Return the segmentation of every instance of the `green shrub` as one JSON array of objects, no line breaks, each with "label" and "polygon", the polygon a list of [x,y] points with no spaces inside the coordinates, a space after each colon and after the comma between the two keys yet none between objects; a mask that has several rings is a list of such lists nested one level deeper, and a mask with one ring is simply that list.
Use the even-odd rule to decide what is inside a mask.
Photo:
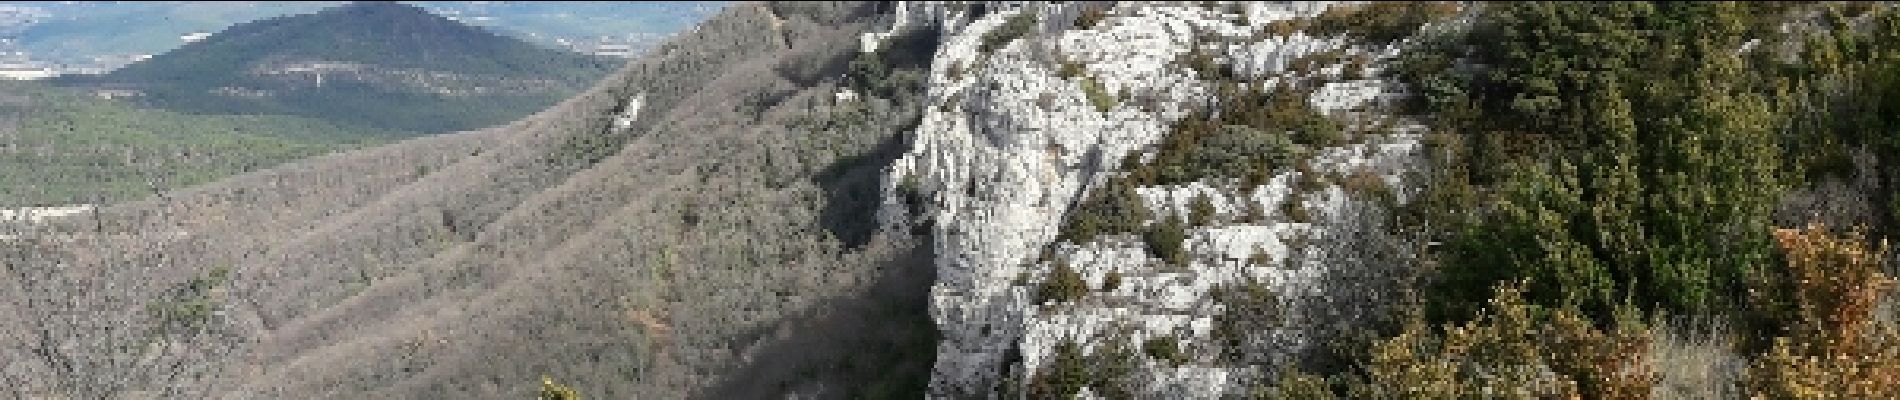
[{"label": "green shrub", "polygon": [[1204,193],[1196,196],[1192,202],[1188,205],[1189,216],[1188,223],[1191,226],[1208,226],[1212,223],[1217,210],[1212,203],[1211,199]]},{"label": "green shrub", "polygon": [[1287,90],[1260,92],[1249,89],[1235,89],[1234,93],[1222,97],[1217,118],[1214,113],[1199,113],[1183,119],[1163,138],[1153,162],[1130,170],[1132,178],[1145,185],[1181,184],[1206,179],[1238,179],[1248,187],[1263,184],[1279,170],[1307,158],[1313,146],[1331,146],[1344,143],[1339,123],[1315,111],[1297,93]]},{"label": "green shrub", "polygon": [[1162,150],[1154,162],[1135,171],[1133,176],[1147,184],[1181,184],[1209,178],[1240,178],[1249,185],[1264,182],[1272,173],[1303,153],[1303,148],[1295,145],[1284,136],[1240,125],[1209,126],[1204,123],[1184,122],[1168,137],[1163,139]]},{"label": "green shrub", "polygon": [[1172,336],[1155,336],[1143,342],[1142,349],[1144,354],[1153,359],[1165,362],[1172,366],[1179,366],[1189,361],[1189,357],[1180,347],[1179,340]]},{"label": "green shrub", "polygon": [[1429,1],[1425,2],[1370,2],[1366,4],[1340,5],[1329,7],[1318,16],[1311,18],[1298,18],[1276,21],[1267,25],[1257,36],[1289,36],[1296,32],[1304,32],[1313,36],[1325,37],[1344,36],[1370,45],[1384,45],[1410,36],[1424,24],[1449,18],[1459,13],[1459,6],[1456,2]]},{"label": "green shrub", "polygon": [[1055,268],[1043,282],[1038,291],[1038,303],[1061,302],[1073,302],[1086,296],[1089,291],[1088,285],[1080,274],[1075,271],[1065,263],[1058,263]]},{"label": "green shrub", "polygon": [[172,329],[196,332],[208,328],[211,316],[219,306],[212,295],[214,290],[226,284],[230,270],[228,266],[218,266],[209,270],[205,276],[196,277],[170,288],[161,299],[147,304],[146,310],[159,324],[162,329]]},{"label": "green shrub", "polygon": [[1086,98],[1097,111],[1105,113],[1110,111],[1117,105],[1118,101],[1116,98],[1108,94],[1104,86],[1096,79],[1092,77],[1084,77],[1080,83],[1081,87]]},{"label": "green shrub", "polygon": [[1340,183],[1343,189],[1350,193],[1366,198],[1382,201],[1391,202],[1395,194],[1392,189],[1381,175],[1370,170],[1362,169],[1355,171],[1344,178]]},{"label": "green shrub", "polygon": [[1065,79],[1073,79],[1083,77],[1087,75],[1086,67],[1081,62],[1066,61],[1061,63],[1058,72],[1058,76]]},{"label": "green shrub", "polygon": [[1578,305],[1597,322],[1606,322],[1614,305],[1624,301],[1685,314],[1702,314],[1717,306],[1739,304],[1746,299],[1744,280],[1774,256],[1766,235],[1770,214],[1784,186],[1777,128],[1785,122],[1760,84],[1774,80],[1754,74],[1732,50],[1746,39],[1747,21],[1760,20],[1750,5],[1730,3],[1500,3],[1485,6],[1469,33],[1439,56],[1413,58],[1443,68],[1443,61],[1462,57],[1488,68],[1487,74],[1408,73],[1418,86],[1454,84],[1465,97],[1448,103],[1473,105],[1470,116],[1441,115],[1441,128],[1468,136],[1455,169],[1469,170],[1469,182],[1492,196],[1471,199],[1478,203],[1440,205],[1482,213],[1452,220],[1441,284],[1433,298],[1458,305],[1438,308],[1449,315],[1470,315],[1483,300],[1484,289],[1504,281],[1529,278],[1526,297],[1543,306]]},{"label": "green shrub", "polygon": [[1084,388],[1088,388],[1094,393],[1105,398],[1133,398],[1131,379],[1138,354],[1117,338],[1108,340],[1101,344],[1091,353],[1084,354],[1080,346],[1071,341],[1065,341],[1057,345],[1053,357],[1030,380],[1027,397],[1031,399],[1072,399]]},{"label": "green shrub", "polygon": [[1330,50],[1311,53],[1295,58],[1288,63],[1287,68],[1297,71],[1315,71],[1336,64],[1342,63],[1345,59],[1345,51],[1341,49]]},{"label": "green shrub", "polygon": [[1385,44],[1410,36],[1424,24],[1452,17],[1458,12],[1459,6],[1456,2],[1434,1],[1412,2],[1372,2],[1360,5],[1343,5],[1330,7],[1311,22],[1308,32],[1316,36],[1342,35],[1372,44]]},{"label": "green shrub", "polygon": [[990,53],[1027,34],[1034,30],[1037,19],[1036,12],[1026,9],[1010,17],[1001,25],[986,33],[981,37],[978,49],[980,53]]},{"label": "green shrub", "polygon": [[1072,243],[1087,243],[1100,234],[1128,233],[1138,231],[1152,215],[1145,203],[1135,191],[1132,183],[1126,179],[1110,179],[1104,186],[1090,192],[1084,200],[1070,211],[1063,227],[1058,234],[1058,239]]},{"label": "green shrub", "polygon": [[[921,62],[915,59],[920,57],[926,59],[934,52],[936,44],[934,34],[914,33],[889,40],[886,46],[875,52],[859,53],[848,62],[845,77],[847,86],[867,96],[889,99],[903,98],[903,93],[920,90],[926,79],[928,71],[927,61]],[[961,71],[951,71],[953,80]]]},{"label": "green shrub", "polygon": [[1284,326],[1285,309],[1278,294],[1267,283],[1250,279],[1245,282],[1222,285],[1212,291],[1213,298],[1221,307],[1220,312],[1213,316],[1211,338],[1213,343],[1218,346],[1218,359],[1224,363],[1255,363],[1263,360],[1266,349],[1261,348],[1258,338]]},{"label": "green shrub", "polygon": [[1169,215],[1156,223],[1141,236],[1148,252],[1171,265],[1182,266],[1188,264],[1188,256],[1183,243],[1186,238],[1186,227],[1178,217]]},{"label": "green shrub", "polygon": [[1339,397],[1324,378],[1298,370],[1293,370],[1281,374],[1276,384],[1256,397],[1268,400],[1316,400],[1335,399]]},{"label": "green shrub", "polygon": [[1100,8],[1090,7],[1081,11],[1074,24],[1075,28],[1082,30],[1087,30],[1094,29],[1100,22],[1106,18],[1108,14],[1106,10]]},{"label": "green shrub", "polygon": [[196,331],[205,328],[215,306],[207,299],[196,298],[171,301],[162,301],[149,304],[147,308],[148,313],[152,314],[164,325],[171,327],[184,329],[190,331]]},{"label": "green shrub", "polygon": [[1043,366],[1031,380],[1028,389],[1028,397],[1034,399],[1071,399],[1091,382],[1090,370],[1080,346],[1071,341],[1065,341],[1057,345],[1048,365]]},{"label": "green shrub", "polygon": [[1289,199],[1281,203],[1281,212],[1287,222],[1300,223],[1309,223],[1313,222],[1313,218],[1301,199],[1294,199]]},{"label": "green shrub", "polygon": [[1176,63],[1195,73],[1197,78],[1204,81],[1227,82],[1234,81],[1238,78],[1231,65],[1219,63],[1211,51],[1196,47],[1178,56]]}]

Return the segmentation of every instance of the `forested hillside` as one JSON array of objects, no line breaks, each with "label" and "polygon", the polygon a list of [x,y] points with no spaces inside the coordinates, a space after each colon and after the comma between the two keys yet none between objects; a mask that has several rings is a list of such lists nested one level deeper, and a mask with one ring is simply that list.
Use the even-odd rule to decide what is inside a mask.
[{"label": "forested hillside", "polygon": [[189,187],[245,172],[269,168],[291,160],[388,142],[402,136],[395,132],[345,126],[305,117],[256,115],[194,115],[135,107],[80,91],[47,86],[33,82],[0,82],[0,207],[116,202],[141,199],[159,192]]},{"label": "forested hillside", "polygon": [[[51,222],[0,241],[0,328],[1,390],[27,397],[108,398],[529,398],[542,388],[544,376],[589,398],[757,398],[792,393],[831,398],[909,398],[922,394],[935,338],[923,301],[933,272],[928,238],[907,229],[886,230],[876,217],[880,172],[923,107],[919,61],[933,51],[934,36],[917,35],[891,51],[863,55],[858,38],[891,11],[875,3],[750,3],[730,8],[575,98],[513,123],[481,130],[420,137],[371,148],[311,158],[100,210],[96,219]],[[847,89],[865,96],[841,101],[836,94]]]},{"label": "forested hillside", "polygon": [[531,114],[579,92],[625,61],[591,56],[536,45],[451,21],[413,6],[390,2],[359,2],[311,13],[267,19],[233,26],[201,40],[99,77],[74,76],[56,80],[66,86],[138,90],[143,94],[131,99],[145,105],[194,114],[221,115],[272,114],[306,116],[338,124],[417,133],[438,133],[497,125]]}]

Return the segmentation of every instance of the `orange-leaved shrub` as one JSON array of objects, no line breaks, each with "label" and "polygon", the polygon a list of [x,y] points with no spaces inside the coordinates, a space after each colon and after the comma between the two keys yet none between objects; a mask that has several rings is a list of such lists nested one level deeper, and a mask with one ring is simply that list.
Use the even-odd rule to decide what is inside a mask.
[{"label": "orange-leaved shrub", "polygon": [[1886,244],[1871,249],[1859,234],[1831,235],[1824,226],[1816,224],[1803,229],[1777,229],[1774,236],[1786,257],[1786,276],[1792,283],[1795,315],[1789,335],[1776,338],[1770,350],[1755,361],[1747,376],[1747,386],[1753,397],[1784,399],[1861,398],[1900,398],[1900,331],[1893,325],[1876,322],[1874,314],[1881,298],[1895,282],[1880,271],[1887,249]]},{"label": "orange-leaved shrub", "polygon": [[545,400],[579,400],[581,397],[578,392],[566,386],[554,382],[552,378],[544,375],[542,382],[542,388],[536,399]]},{"label": "orange-leaved shrub", "polygon": [[1567,308],[1550,309],[1526,302],[1522,283],[1500,285],[1481,316],[1461,325],[1447,325],[1440,332],[1429,327],[1421,317],[1415,315],[1400,334],[1374,345],[1366,370],[1366,380],[1352,389],[1354,398],[1568,398],[1623,399],[1646,398],[1659,378],[1645,359],[1650,334],[1632,311],[1619,312],[1617,326],[1609,331],[1600,330],[1578,310]]}]

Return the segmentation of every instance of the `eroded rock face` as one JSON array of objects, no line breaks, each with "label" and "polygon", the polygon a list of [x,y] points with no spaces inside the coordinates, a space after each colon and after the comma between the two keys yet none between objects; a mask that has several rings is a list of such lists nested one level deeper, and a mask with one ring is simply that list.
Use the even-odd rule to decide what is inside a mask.
[{"label": "eroded rock face", "polygon": [[[938,280],[931,292],[932,314],[943,335],[930,387],[932,397],[990,397],[1025,391],[1037,372],[1049,367],[1057,344],[1075,341],[1086,353],[1118,340],[1135,349],[1151,337],[1177,338],[1189,361],[1136,360],[1133,393],[1168,398],[1207,398],[1230,394],[1266,367],[1293,359],[1325,331],[1301,318],[1352,321],[1354,316],[1302,314],[1355,310],[1353,305],[1309,307],[1303,305],[1362,300],[1363,296],[1326,293],[1342,270],[1362,271],[1403,261],[1409,247],[1366,219],[1384,209],[1347,193],[1336,183],[1298,185],[1300,172],[1286,170],[1256,188],[1221,181],[1136,189],[1156,215],[1183,214],[1196,196],[1208,196],[1222,222],[1190,228],[1184,246],[1191,259],[1185,266],[1165,265],[1129,235],[1107,235],[1084,244],[1055,243],[1058,230],[1078,199],[1116,174],[1124,157],[1152,151],[1178,120],[1218,103],[1211,83],[1176,61],[1196,48],[1212,53],[1244,80],[1266,84],[1308,82],[1312,107],[1342,121],[1388,120],[1386,132],[1352,144],[1316,151],[1308,174],[1373,176],[1405,199],[1407,175],[1421,168],[1415,128],[1368,110],[1395,93],[1396,86],[1376,79],[1346,78],[1341,64],[1300,70],[1290,68],[1298,58],[1330,50],[1374,60],[1368,68],[1381,68],[1405,43],[1373,48],[1337,38],[1259,33],[1271,22],[1316,16],[1335,3],[1238,4],[1209,8],[1198,4],[986,3],[907,2],[900,6],[892,30],[863,37],[867,52],[887,38],[917,29],[940,29],[944,41],[932,63],[927,112],[914,134],[913,148],[887,171],[885,219],[902,218],[906,190],[921,194],[926,218],[935,222]],[[1241,361],[1216,356],[1215,319],[1230,307],[1215,296],[1217,286],[1264,282],[1281,297],[1286,325],[1245,340],[1254,354]],[[1037,305],[1036,290],[1055,263],[1067,263],[1092,290],[1080,300]],[[1391,248],[1394,257],[1367,257],[1339,246]],[[1106,16],[1089,28],[1077,27],[1076,18],[1091,7]],[[1020,38],[1008,38],[1012,19],[1034,18]],[[1287,201],[1313,211],[1297,220],[1279,211]],[[1112,272],[1121,283],[1111,290],[1099,290]],[[1262,218],[1237,218],[1245,210],[1268,210]],[[1209,44],[1208,36],[1234,38]]]}]

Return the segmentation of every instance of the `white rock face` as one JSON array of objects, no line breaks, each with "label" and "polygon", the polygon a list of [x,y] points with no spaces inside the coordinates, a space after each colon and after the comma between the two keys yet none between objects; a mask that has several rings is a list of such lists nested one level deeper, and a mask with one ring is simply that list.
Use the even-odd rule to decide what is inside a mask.
[{"label": "white rock face", "polygon": [[613,127],[617,130],[622,130],[630,128],[637,119],[644,102],[645,93],[640,93],[629,100],[623,106],[623,110],[613,119]]},{"label": "white rock face", "polygon": [[[887,173],[884,220],[894,224],[904,212],[898,189],[908,182],[924,195],[936,242],[938,280],[931,293],[931,312],[943,336],[929,390],[932,398],[997,398],[1004,382],[1017,382],[1016,393],[1051,360],[1058,343],[1076,341],[1087,354],[1114,339],[1136,348],[1150,337],[1176,337],[1191,356],[1180,366],[1141,357],[1134,388],[1141,398],[1212,398],[1238,394],[1245,380],[1259,375],[1258,366],[1223,362],[1210,354],[1214,325],[1224,306],[1211,295],[1216,287],[1253,282],[1268,284],[1290,304],[1327,297],[1317,282],[1335,266],[1349,268],[1360,262],[1341,257],[1349,252],[1288,244],[1366,230],[1333,228],[1350,225],[1364,205],[1332,182],[1316,190],[1299,190],[1299,173],[1287,169],[1257,188],[1207,182],[1136,189],[1157,215],[1184,215],[1194,197],[1207,196],[1220,223],[1189,229],[1185,248],[1191,259],[1185,266],[1170,265],[1148,254],[1138,237],[1111,234],[1083,244],[1052,244],[1073,203],[1110,177],[1128,155],[1152,150],[1181,118],[1216,103],[1211,84],[1175,61],[1196,47],[1215,52],[1241,76],[1266,83],[1326,78],[1307,100],[1314,108],[1343,119],[1358,118],[1396,90],[1395,85],[1372,79],[1346,80],[1338,64],[1318,71],[1287,71],[1293,59],[1333,50],[1383,61],[1397,54],[1396,49],[1362,49],[1342,38],[1314,38],[1304,34],[1248,40],[1269,22],[1315,16],[1335,3],[1256,3],[1208,8],[1196,4],[1115,4],[1093,29],[1074,29],[1070,23],[1085,4],[987,2],[987,14],[974,18],[961,3],[905,2],[891,31],[864,35],[865,51],[875,50],[885,39],[919,29],[940,29],[944,39],[932,63],[927,110],[911,148]],[[1419,168],[1418,136],[1403,129],[1354,144],[1320,151],[1312,160],[1312,174],[1340,175],[1369,171],[1404,195],[1404,175]],[[1101,289],[1111,272],[1121,280],[1113,290],[1096,290],[1076,302],[1036,305],[1035,290],[1053,268],[1051,262],[1066,262],[1093,289]],[[984,36],[1018,13],[1036,14],[1038,28],[986,55],[978,50]],[[1309,343],[1303,330],[1288,328],[1270,332],[1287,357]],[[1107,112],[1099,111],[1082,88],[1085,79],[1094,79],[1116,102]],[[1298,222],[1282,212],[1284,202],[1299,202],[1312,216]],[[1083,76],[1066,78],[1059,73],[1064,62],[1083,66]],[[1200,43],[1207,34],[1231,37],[1244,44]],[[1264,218],[1242,222],[1245,210],[1264,210]]]},{"label": "white rock face", "polygon": [[0,209],[0,222],[16,222],[39,223],[49,219],[65,218],[90,212],[96,209],[96,205],[88,204],[78,204],[80,205],[44,207],[26,207],[10,209]]}]

